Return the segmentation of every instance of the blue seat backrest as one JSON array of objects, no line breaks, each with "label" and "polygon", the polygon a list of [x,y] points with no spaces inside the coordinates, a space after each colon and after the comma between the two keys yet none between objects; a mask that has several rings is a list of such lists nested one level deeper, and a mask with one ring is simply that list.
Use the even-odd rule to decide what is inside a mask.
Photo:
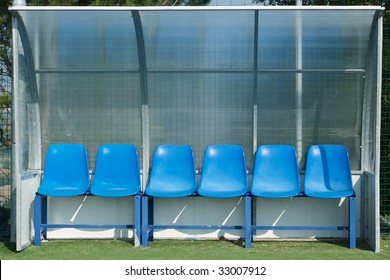
[{"label": "blue seat backrest", "polygon": [[341,145],[316,145],[309,148],[307,159],[304,186],[304,191],[306,195],[310,196],[328,198],[345,197],[354,194],[353,189],[350,165],[348,153],[346,147]]},{"label": "blue seat backrest", "polygon": [[137,150],[135,146],[130,144],[103,144],[99,149],[97,154],[95,172],[93,185],[91,189],[92,194],[110,197],[134,195],[140,192],[141,185],[140,180],[140,175],[139,160]]},{"label": "blue seat backrest", "polygon": [[204,156],[201,181],[198,193],[203,196],[220,198],[242,196],[247,192],[248,186],[244,149],[238,145],[213,145],[207,147]]},{"label": "blue seat backrest", "polygon": [[288,145],[264,145],[259,147],[256,153],[252,185],[251,190],[251,194],[255,196],[274,198],[289,197],[298,195],[300,192],[300,178],[295,147]]},{"label": "blue seat backrest", "polygon": [[193,150],[191,146],[187,145],[160,145],[156,147],[153,155],[151,173],[149,179],[148,185],[145,191],[147,195],[159,197],[181,197],[191,195],[196,191],[197,187],[196,173]]},{"label": "blue seat backrest", "polygon": [[46,156],[42,183],[38,190],[38,193],[50,196],[72,196],[84,194],[88,189],[90,184],[89,177],[88,158],[85,146],[81,144],[54,144],[49,147]]}]

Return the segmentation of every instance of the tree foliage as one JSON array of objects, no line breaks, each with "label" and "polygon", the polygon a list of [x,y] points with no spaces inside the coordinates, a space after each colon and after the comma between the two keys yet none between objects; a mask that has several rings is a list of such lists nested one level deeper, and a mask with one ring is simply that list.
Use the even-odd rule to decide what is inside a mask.
[{"label": "tree foliage", "polygon": [[0,4],[0,76],[1,74],[0,82],[1,80],[0,87],[0,93],[4,94],[8,91],[3,82],[5,78],[10,78],[12,75],[12,61],[11,57],[12,47],[12,42],[11,38],[12,34],[11,23],[11,17],[8,11],[8,6],[12,1],[1,1]]}]

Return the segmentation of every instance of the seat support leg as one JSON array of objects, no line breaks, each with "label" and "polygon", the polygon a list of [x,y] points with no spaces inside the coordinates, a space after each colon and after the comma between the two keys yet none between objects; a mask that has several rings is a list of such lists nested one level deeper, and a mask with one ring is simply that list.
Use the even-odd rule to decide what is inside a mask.
[{"label": "seat support leg", "polygon": [[246,196],[245,197],[245,248],[251,248],[252,236],[252,197],[248,195]]},{"label": "seat support leg", "polygon": [[356,247],[356,196],[353,196],[349,197],[349,235],[350,245],[350,249],[355,249]]},{"label": "seat support leg", "polygon": [[39,194],[35,196],[34,205],[34,245],[36,246],[40,246],[41,244],[41,226],[42,212],[41,214],[42,206],[42,198]]},{"label": "seat support leg", "polygon": [[134,198],[134,242],[134,246],[138,247],[139,245],[140,247],[141,239],[141,197],[140,195],[136,195]]},{"label": "seat support leg", "polygon": [[142,246],[146,248],[147,246],[148,248],[148,240],[149,236],[148,232],[149,224],[148,226],[149,220],[149,208],[148,203],[149,197],[147,196],[143,196],[142,199],[142,220],[141,227],[142,239],[141,237],[142,242]]},{"label": "seat support leg", "polygon": [[[46,196],[41,197],[42,200],[41,205],[41,226],[42,228],[42,224],[47,224],[47,213],[48,205],[47,207],[48,201],[48,197]],[[42,231],[42,235],[44,240],[47,240],[47,228],[43,228]]]}]

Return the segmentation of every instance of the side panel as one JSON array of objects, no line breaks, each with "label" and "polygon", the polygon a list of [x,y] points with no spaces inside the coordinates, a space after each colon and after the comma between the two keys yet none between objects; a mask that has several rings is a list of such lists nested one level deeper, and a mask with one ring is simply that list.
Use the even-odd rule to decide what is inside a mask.
[{"label": "side panel", "polygon": [[365,214],[365,222],[366,226],[365,235],[365,239],[371,248],[376,252],[380,252],[380,234],[379,221],[379,217],[377,209],[377,205],[379,205],[379,201],[376,200],[376,190],[375,186],[376,176],[370,173],[365,173],[365,188],[364,192],[367,197],[365,200],[364,210]]},{"label": "side panel", "polygon": [[380,251],[380,186],[380,154],[381,132],[381,112],[382,90],[382,52],[383,30],[383,18],[381,13],[378,18],[378,22],[377,53],[377,80],[376,87],[377,85],[377,90],[376,125],[376,140],[375,138],[376,145],[375,160],[376,164],[375,175],[375,193],[372,197],[375,203],[374,207],[375,219],[375,223],[374,227],[375,231],[375,247],[372,247],[376,253]]},{"label": "side panel", "polygon": [[[40,156],[35,148],[40,147],[40,126],[35,124],[39,123],[39,112],[37,109],[37,90],[35,78],[34,64],[28,39],[23,23],[14,14],[13,21],[13,82],[13,99],[12,104],[13,120],[12,124],[13,134],[12,157],[12,198],[11,221],[11,241],[16,242],[16,248],[18,252],[30,244],[32,237],[32,224],[34,195],[39,183],[39,178],[37,170],[33,171],[40,163]],[[29,159],[33,159],[30,163]]]},{"label": "side panel", "polygon": [[39,180],[39,175],[32,173],[28,173],[21,176],[20,181],[20,187],[18,192],[17,211],[17,220],[16,229],[17,235],[16,250],[20,251],[22,250],[31,244],[33,233],[33,211],[34,207],[33,203],[37,185]]}]

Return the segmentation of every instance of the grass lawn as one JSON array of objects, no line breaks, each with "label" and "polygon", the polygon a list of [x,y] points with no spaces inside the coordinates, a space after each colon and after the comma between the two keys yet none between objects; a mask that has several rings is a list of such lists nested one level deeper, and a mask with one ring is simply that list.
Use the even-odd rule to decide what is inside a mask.
[{"label": "grass lawn", "polygon": [[390,240],[381,240],[381,251],[377,253],[372,252],[364,242],[358,242],[356,250],[349,250],[347,241],[321,241],[317,242],[285,241],[260,241],[252,243],[252,249],[244,249],[241,242],[233,242],[225,240],[213,241],[192,241],[162,240],[149,243],[149,248],[135,247],[130,241],[116,240],[54,240],[43,243],[41,247],[30,246],[21,252],[15,252],[15,244],[2,240],[0,244],[0,260],[128,260],[132,259],[145,260],[261,260],[377,260],[390,260]]}]

